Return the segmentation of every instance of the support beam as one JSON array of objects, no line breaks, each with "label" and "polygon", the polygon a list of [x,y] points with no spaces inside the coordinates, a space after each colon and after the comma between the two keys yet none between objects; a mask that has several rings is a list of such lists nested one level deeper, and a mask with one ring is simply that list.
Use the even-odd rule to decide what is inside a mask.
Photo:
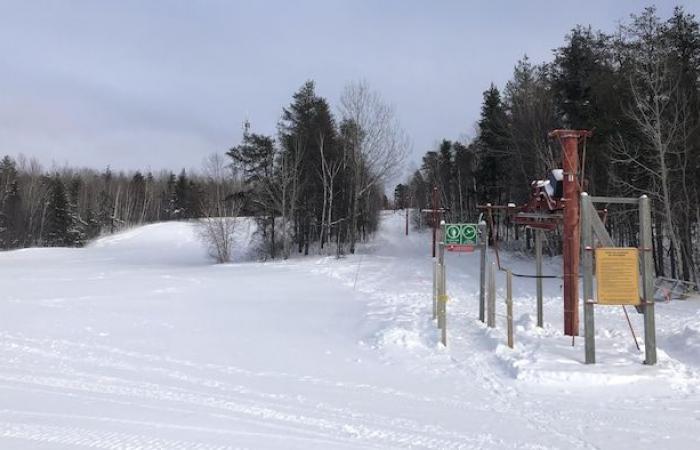
[{"label": "support beam", "polygon": [[594,196],[590,196],[590,201],[593,203],[606,203],[623,204],[627,204],[638,205],[638,200],[634,198],[618,197],[610,197]]}]

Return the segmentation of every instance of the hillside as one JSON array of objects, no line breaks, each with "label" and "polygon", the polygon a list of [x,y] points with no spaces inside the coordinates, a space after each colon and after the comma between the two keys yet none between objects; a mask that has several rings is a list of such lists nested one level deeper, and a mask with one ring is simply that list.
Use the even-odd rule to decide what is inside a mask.
[{"label": "hillside", "polygon": [[[488,330],[477,320],[478,260],[476,255],[448,255],[449,347],[442,347],[430,316],[431,269],[429,234],[403,235],[403,216],[386,212],[378,236],[350,257],[296,257],[286,261],[260,263],[247,257],[251,226],[240,226],[234,264],[211,265],[190,223],[159,223],[105,238],[83,249],[31,249],[0,253],[0,447],[5,448],[322,448],[699,448],[696,430],[700,415],[700,299],[658,304],[659,365],[644,366],[619,308],[597,309],[598,365],[583,365],[583,340],[574,343],[561,333],[561,305],[559,280],[546,280],[545,329],[534,327],[534,280],[515,279],[516,348],[505,348],[504,321],[499,317],[497,330]],[[506,254],[504,264],[523,274],[534,270],[529,259]],[[557,274],[558,260],[550,260],[544,271]],[[633,314],[634,328],[641,334],[641,318]]]}]

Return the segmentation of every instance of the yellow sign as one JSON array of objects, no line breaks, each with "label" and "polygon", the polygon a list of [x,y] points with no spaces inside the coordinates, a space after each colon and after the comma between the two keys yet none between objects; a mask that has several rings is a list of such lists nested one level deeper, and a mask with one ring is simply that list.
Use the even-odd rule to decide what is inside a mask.
[{"label": "yellow sign", "polygon": [[597,303],[605,305],[640,305],[639,284],[639,263],[638,248],[597,248],[595,252],[597,289]]}]

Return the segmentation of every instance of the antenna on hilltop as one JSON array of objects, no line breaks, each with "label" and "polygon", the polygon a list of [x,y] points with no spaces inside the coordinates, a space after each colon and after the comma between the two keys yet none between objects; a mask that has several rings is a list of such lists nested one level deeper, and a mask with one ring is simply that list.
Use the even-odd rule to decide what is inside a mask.
[{"label": "antenna on hilltop", "polygon": [[243,124],[243,130],[244,136],[249,134],[251,124],[250,126],[250,124],[249,115],[247,111],[245,117]]}]

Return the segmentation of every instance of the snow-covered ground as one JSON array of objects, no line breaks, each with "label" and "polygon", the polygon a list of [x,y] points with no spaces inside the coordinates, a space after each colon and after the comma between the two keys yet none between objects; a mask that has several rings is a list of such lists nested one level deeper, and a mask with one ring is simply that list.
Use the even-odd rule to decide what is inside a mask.
[{"label": "snow-covered ground", "polygon": [[[441,347],[431,316],[431,269],[428,234],[402,235],[403,216],[386,213],[378,238],[348,258],[312,257],[265,263],[245,261],[250,229],[240,226],[236,264],[211,265],[188,223],[169,223],[150,225],[100,240],[86,249],[32,249],[0,253],[0,448],[156,448],[179,449],[244,448],[700,448],[700,299],[657,304],[659,365],[644,366],[619,306],[596,309],[598,365],[583,365],[583,340],[562,336],[561,282],[545,280],[545,329],[535,327],[534,279],[515,279],[516,348],[505,348],[504,319],[499,314],[497,330],[489,330],[477,321],[478,255],[448,255],[448,348]],[[504,265],[519,273],[532,273],[533,261],[504,254]],[[630,314],[639,337],[642,333],[641,315]],[[559,263],[552,259],[545,270],[557,274]]]}]

